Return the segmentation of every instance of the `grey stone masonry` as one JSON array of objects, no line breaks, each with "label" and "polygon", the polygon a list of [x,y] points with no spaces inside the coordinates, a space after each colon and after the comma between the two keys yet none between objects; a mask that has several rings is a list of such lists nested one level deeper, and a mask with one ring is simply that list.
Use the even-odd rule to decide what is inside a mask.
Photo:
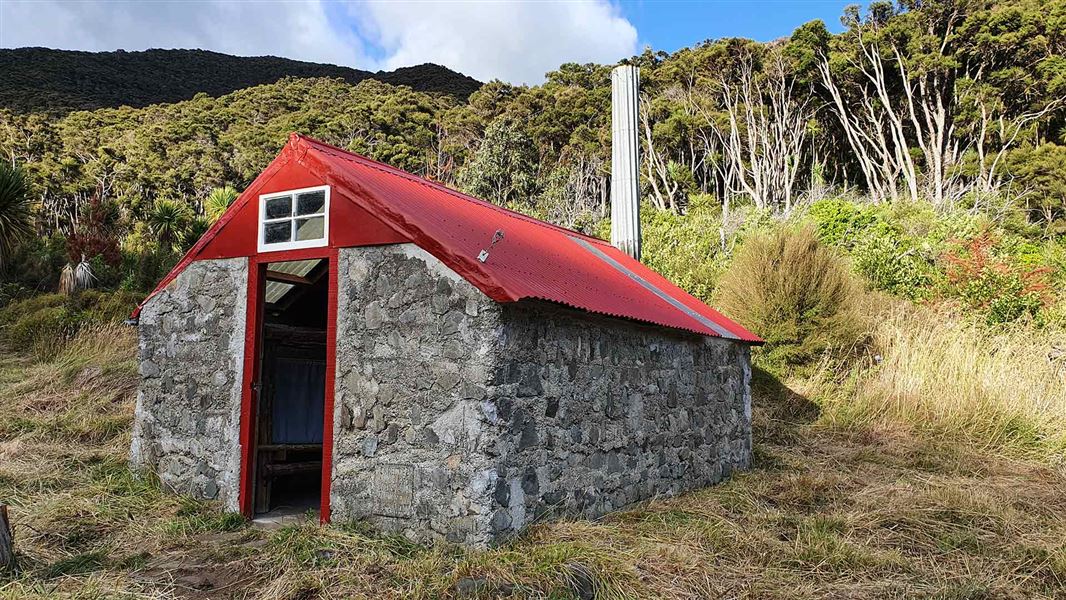
[{"label": "grey stone masonry", "polygon": [[640,500],[713,484],[751,462],[750,361],[748,345],[595,315],[540,302],[494,303],[428,253],[409,243],[392,246],[344,249],[340,252],[334,466],[331,499],[334,520],[366,519],[379,528],[421,540],[445,540],[479,547],[499,541],[541,518],[564,515],[593,517]]},{"label": "grey stone masonry", "polygon": [[487,544],[495,482],[494,459],[489,453],[497,444],[497,431],[489,425],[494,406],[486,388],[493,375],[500,310],[489,298],[413,243],[387,246],[342,249],[339,253],[334,443],[331,506],[332,520],[366,519],[385,531],[408,534],[412,538],[474,544]]},{"label": "grey stone masonry", "polygon": [[545,303],[522,303],[502,305],[502,328],[497,352],[507,359],[498,366],[491,391],[497,414],[504,430],[491,453],[497,456],[492,533],[496,538],[550,515],[572,515],[593,518],[635,502],[711,485],[751,463],[750,357],[748,345],[590,314]]},{"label": "grey stone masonry", "polygon": [[[445,541],[480,547],[496,543],[540,520],[560,516],[595,517],[641,500],[710,485],[751,464],[750,354],[747,344],[592,314],[546,302],[496,303],[414,243],[340,249],[338,255],[337,342],[330,500],[333,521],[366,520],[382,530],[422,541]],[[238,510],[240,456],[239,431],[248,277],[246,258],[194,262],[141,309],[140,320],[140,383],[131,448],[132,466],[155,472],[167,487],[200,499],[217,499],[229,510]]]},{"label": "grey stone masonry", "polygon": [[246,258],[192,262],[173,282],[144,305],[139,317],[139,351],[141,380],[137,399],[130,459],[133,468],[154,471],[167,488],[201,499],[219,499],[228,510],[238,511],[238,489],[240,462],[239,429],[248,275]]}]

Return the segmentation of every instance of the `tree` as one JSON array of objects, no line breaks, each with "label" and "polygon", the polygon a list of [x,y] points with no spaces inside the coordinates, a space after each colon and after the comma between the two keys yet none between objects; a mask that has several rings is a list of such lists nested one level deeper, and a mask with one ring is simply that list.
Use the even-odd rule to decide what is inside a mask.
[{"label": "tree", "polygon": [[1034,148],[1017,151],[1010,156],[1011,170],[1015,175],[1014,183],[1018,187],[1019,195],[1024,198],[1032,214],[1047,225],[1058,219],[1066,218],[1066,147],[1049,143]]},{"label": "tree", "polygon": [[16,166],[0,159],[0,265],[10,258],[18,244],[24,239],[33,233],[30,194],[26,179],[22,171]]},{"label": "tree", "polygon": [[204,202],[204,212],[211,223],[217,221],[239,195],[237,191],[234,187],[227,185],[227,186],[213,189]]},{"label": "tree", "polygon": [[471,160],[459,173],[458,181],[461,188],[470,194],[503,206],[530,203],[536,194],[538,169],[538,156],[530,138],[517,128],[496,120],[486,130],[484,139]]},{"label": "tree", "polygon": [[166,251],[174,251],[183,240],[187,229],[194,215],[187,205],[175,200],[164,198],[158,198],[154,205],[148,219],[149,225],[153,233],[157,238],[160,248]]},{"label": "tree", "polygon": [[729,130],[720,132],[725,158],[741,187],[759,209],[791,212],[796,194],[797,178],[802,165],[806,164],[808,122],[813,116],[810,93],[797,92],[794,80],[790,78],[782,55],[768,56],[762,74],[756,73],[753,59],[750,55],[741,60],[734,73],[720,81],[719,96],[729,118]]}]

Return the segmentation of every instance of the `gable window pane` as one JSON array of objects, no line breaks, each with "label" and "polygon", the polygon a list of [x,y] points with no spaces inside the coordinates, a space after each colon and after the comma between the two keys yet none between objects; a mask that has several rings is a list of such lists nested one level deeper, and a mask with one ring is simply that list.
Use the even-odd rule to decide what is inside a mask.
[{"label": "gable window pane", "polygon": [[297,195],[297,215],[305,215],[322,214],[325,203],[325,191],[315,191]]},{"label": "gable window pane", "polygon": [[324,237],[324,217],[314,217],[307,219],[297,219],[297,230],[296,237],[297,241],[320,239]]},{"label": "gable window pane", "polygon": [[291,215],[292,203],[291,196],[275,198],[266,201],[266,208],[265,215],[266,219],[274,219],[288,217]]},{"label": "gable window pane", "polygon": [[330,198],[328,187],[323,186],[318,188],[308,188],[286,192],[276,192],[260,197],[259,240],[257,246],[259,251],[273,251],[319,247],[326,246],[328,238],[327,224]]},{"label": "gable window pane", "polygon": [[291,240],[291,221],[287,220],[282,222],[272,223],[266,223],[264,226],[264,243],[269,244],[287,242]]}]

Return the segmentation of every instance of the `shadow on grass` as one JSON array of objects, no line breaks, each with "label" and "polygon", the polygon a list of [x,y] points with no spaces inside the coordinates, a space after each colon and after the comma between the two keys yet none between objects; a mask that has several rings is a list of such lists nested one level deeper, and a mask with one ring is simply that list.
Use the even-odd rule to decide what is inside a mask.
[{"label": "shadow on grass", "polygon": [[796,442],[799,434],[798,429],[815,421],[820,416],[820,407],[803,395],[790,388],[769,372],[754,365],[752,371],[751,387],[753,411],[753,436],[755,444],[790,445]]}]

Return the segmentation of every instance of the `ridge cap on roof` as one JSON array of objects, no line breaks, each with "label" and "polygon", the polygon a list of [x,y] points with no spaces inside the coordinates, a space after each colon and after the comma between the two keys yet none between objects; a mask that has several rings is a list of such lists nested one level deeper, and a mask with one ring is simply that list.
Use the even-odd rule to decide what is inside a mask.
[{"label": "ridge cap on roof", "polygon": [[422,185],[426,185],[461,199],[522,220],[569,235],[577,235],[593,243],[610,246],[608,241],[575,230],[550,223],[469,195],[432,180],[414,174],[381,162],[293,131],[290,137],[290,141],[303,142],[313,146],[321,146],[326,149],[341,153],[372,168],[376,168],[412,181]]}]

